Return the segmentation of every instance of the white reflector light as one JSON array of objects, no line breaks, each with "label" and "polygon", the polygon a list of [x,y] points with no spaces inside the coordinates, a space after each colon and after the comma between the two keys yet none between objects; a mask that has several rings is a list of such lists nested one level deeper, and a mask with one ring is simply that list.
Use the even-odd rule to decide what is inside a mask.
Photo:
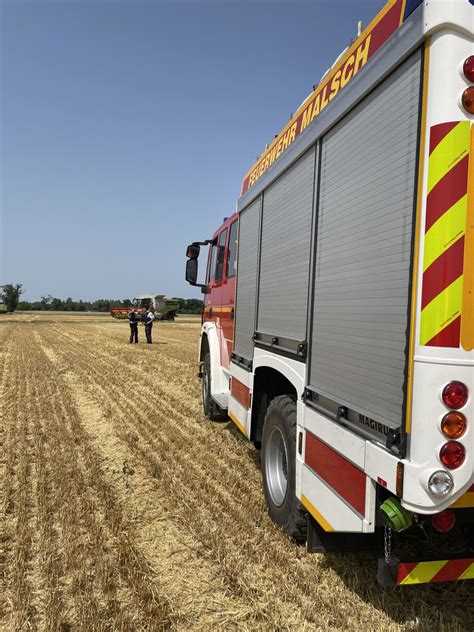
[{"label": "white reflector light", "polygon": [[449,472],[443,470],[439,470],[434,472],[430,477],[428,482],[428,486],[431,493],[437,496],[445,496],[452,490],[453,486],[453,481],[452,477]]}]

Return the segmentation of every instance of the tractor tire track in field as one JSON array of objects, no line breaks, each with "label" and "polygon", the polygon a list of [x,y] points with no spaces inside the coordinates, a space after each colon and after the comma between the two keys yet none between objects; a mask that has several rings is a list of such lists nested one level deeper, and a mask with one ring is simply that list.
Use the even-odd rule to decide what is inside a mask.
[{"label": "tractor tire track in field", "polygon": [[[95,319],[49,316],[13,319],[0,351],[0,413],[2,441],[6,447],[0,459],[4,482],[0,497],[7,516],[0,554],[0,578],[8,589],[0,597],[0,629],[18,629],[139,630],[171,629],[326,630],[469,630],[472,622],[472,589],[469,584],[441,588],[431,586],[384,592],[374,583],[375,563],[371,557],[310,555],[286,538],[269,520],[261,491],[258,454],[230,424],[213,424],[202,416],[196,372],[197,325],[185,319],[156,325],[153,345],[127,345],[128,324]],[[26,503],[22,514],[17,500]],[[18,609],[11,608],[14,594]]]}]

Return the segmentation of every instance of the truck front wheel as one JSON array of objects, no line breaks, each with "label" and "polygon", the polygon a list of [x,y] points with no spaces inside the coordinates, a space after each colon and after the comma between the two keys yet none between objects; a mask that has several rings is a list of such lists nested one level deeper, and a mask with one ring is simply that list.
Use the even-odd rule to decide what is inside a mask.
[{"label": "truck front wheel", "polygon": [[297,498],[295,491],[296,469],[296,404],[292,398],[284,394],[273,399],[268,407],[263,430],[261,464],[264,493],[270,516],[289,536],[299,541],[306,541],[306,511]]}]

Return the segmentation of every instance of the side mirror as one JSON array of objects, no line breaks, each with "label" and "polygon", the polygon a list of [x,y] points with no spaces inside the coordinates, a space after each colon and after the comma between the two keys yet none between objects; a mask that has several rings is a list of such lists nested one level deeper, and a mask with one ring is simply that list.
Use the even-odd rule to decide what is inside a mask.
[{"label": "side mirror", "polygon": [[186,273],[185,278],[187,282],[193,285],[197,284],[198,268],[198,263],[197,258],[189,258],[186,264]]},{"label": "side mirror", "polygon": [[207,285],[197,284],[198,270],[198,259],[200,252],[200,245],[206,246],[210,244],[212,240],[207,240],[203,242],[194,242],[187,247],[186,254],[188,258],[186,265],[186,269],[185,278],[187,282],[194,286],[200,287],[203,293],[207,293]]},{"label": "side mirror", "polygon": [[197,244],[192,244],[187,246],[186,256],[191,259],[196,259],[199,257],[200,251],[200,246]]}]

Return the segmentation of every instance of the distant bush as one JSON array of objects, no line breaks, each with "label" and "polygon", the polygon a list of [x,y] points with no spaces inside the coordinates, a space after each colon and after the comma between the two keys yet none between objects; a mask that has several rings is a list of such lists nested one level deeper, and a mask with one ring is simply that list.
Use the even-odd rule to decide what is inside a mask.
[{"label": "distant bush", "polygon": [[[31,302],[27,301],[22,301],[18,303],[18,310],[33,311],[37,310],[46,311],[75,311],[83,312],[87,311],[108,312],[114,308],[127,308],[131,307],[132,303],[129,299],[100,299],[93,301],[74,300],[70,297],[63,299],[57,298],[50,295],[46,296],[42,296],[40,301]],[[186,314],[200,314],[202,309],[203,300],[195,299],[172,298],[180,304],[179,313]]]},{"label": "distant bush", "polygon": [[126,308],[131,306],[131,301],[128,299],[100,299],[93,301],[74,300],[70,297],[62,299],[49,295],[46,297],[42,296],[40,301],[31,302],[27,301],[21,301],[18,305],[18,309],[28,311],[32,310],[51,311],[78,311],[82,312],[89,311],[108,312],[113,308]]}]

